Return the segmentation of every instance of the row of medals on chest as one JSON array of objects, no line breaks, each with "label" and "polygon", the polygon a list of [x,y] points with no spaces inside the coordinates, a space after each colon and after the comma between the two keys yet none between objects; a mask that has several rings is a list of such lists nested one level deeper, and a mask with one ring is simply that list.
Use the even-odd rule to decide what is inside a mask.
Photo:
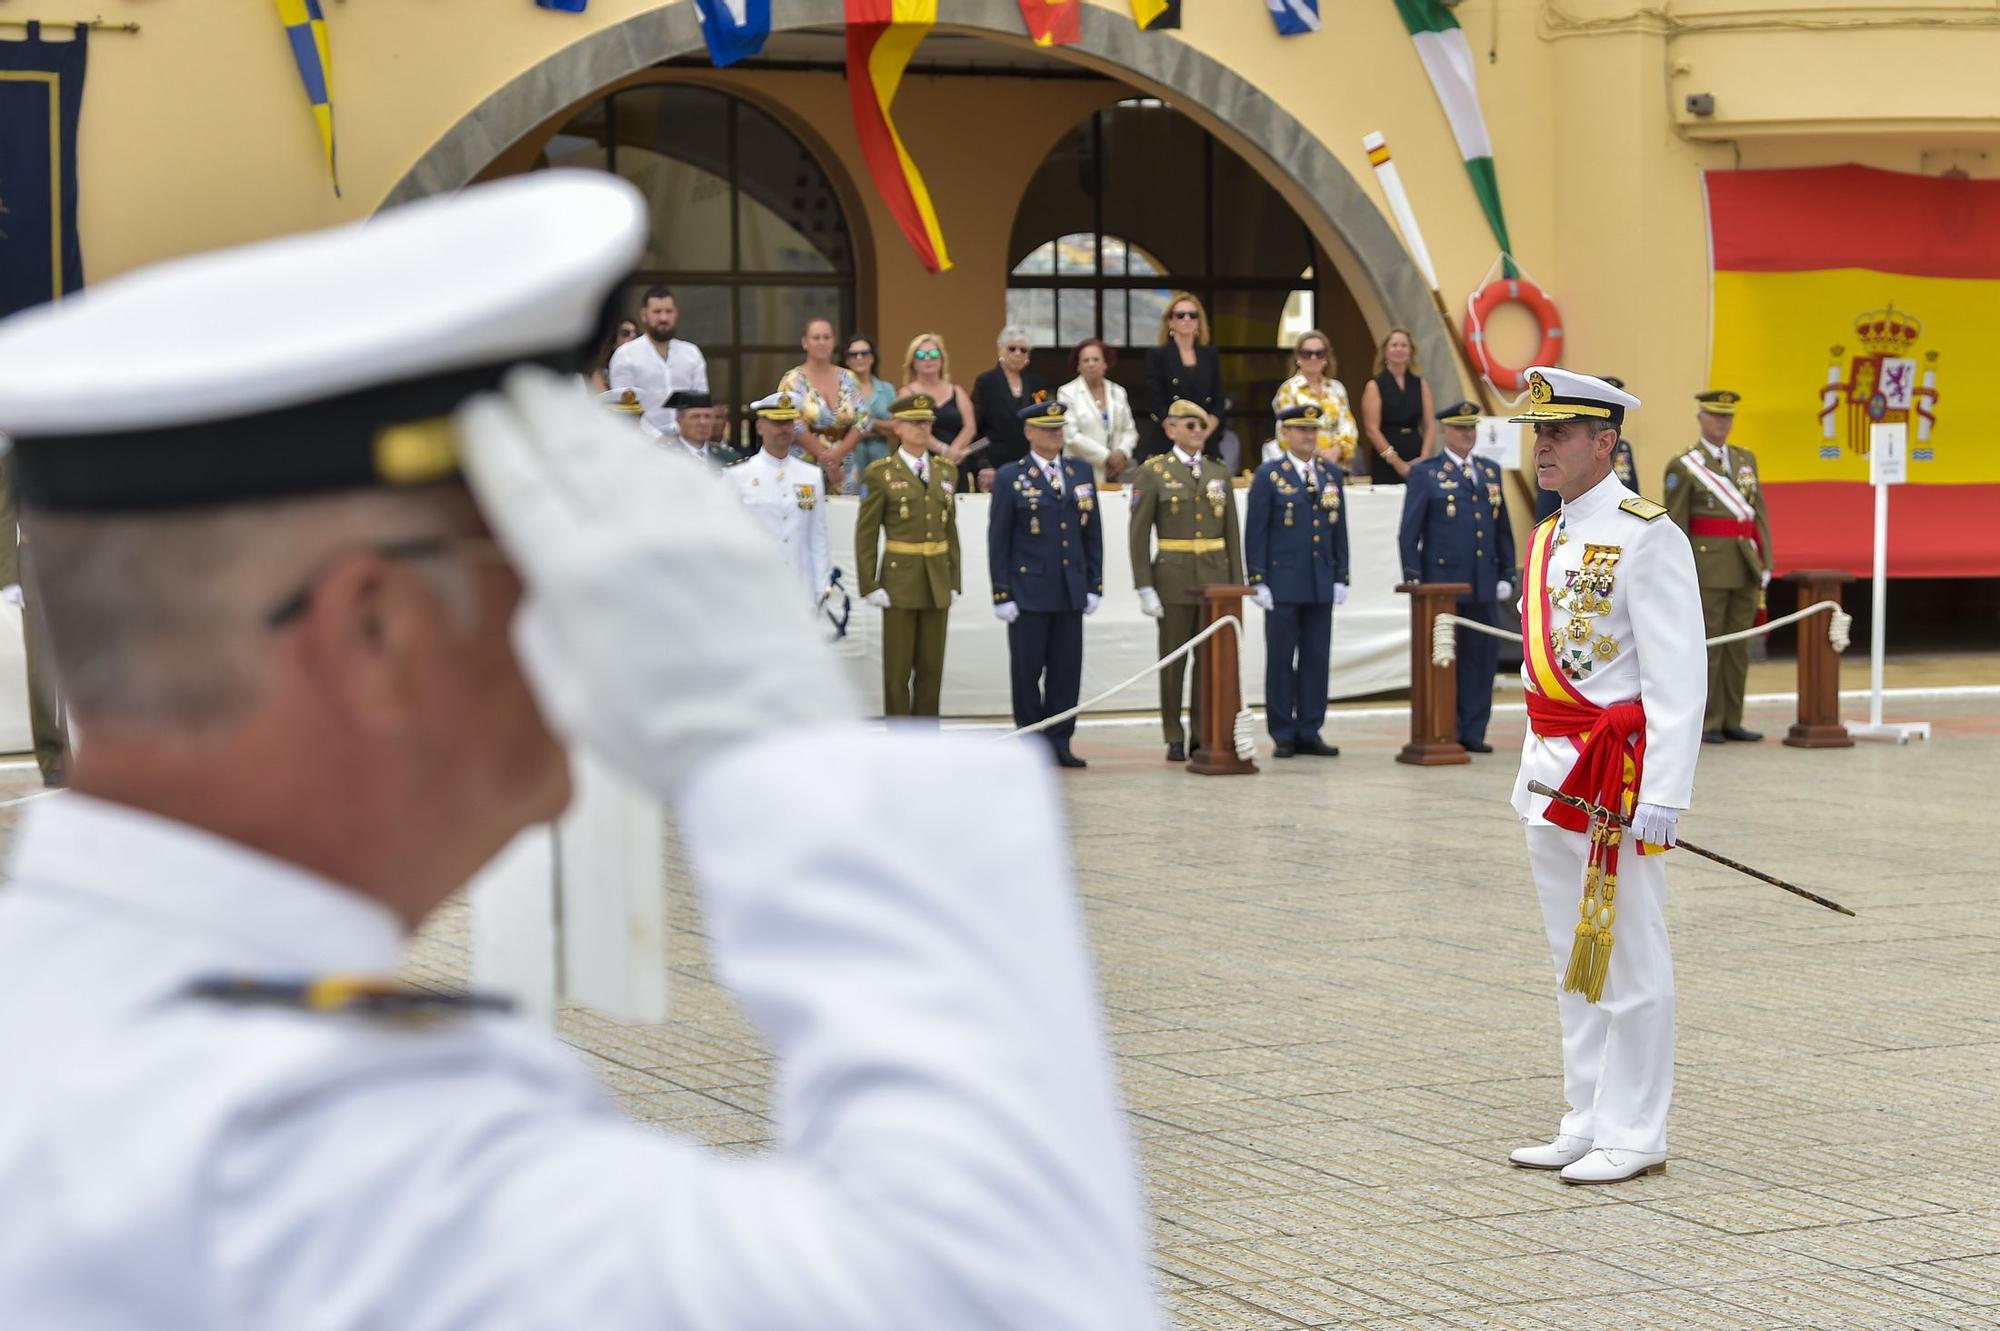
[{"label": "row of medals on chest", "polygon": [[[1015,478],[1014,489],[1027,502],[1030,519],[1030,535],[1037,536],[1041,534],[1039,502],[1046,492],[1053,501],[1060,503],[1062,496],[1034,483],[1024,471]],[[1095,506],[1094,487],[1088,484],[1074,484],[1075,499],[1080,515],[1080,526],[1087,526]]]},{"label": "row of medals on chest", "polygon": [[[1438,482],[1446,497],[1446,518],[1451,519],[1457,516],[1458,489],[1461,481],[1446,476]],[[1486,482],[1489,515],[1497,520],[1501,501],[1501,488],[1498,482]],[[1476,490],[1473,481],[1464,481],[1465,488],[1475,496],[1468,499],[1468,503],[1476,503]]]},{"label": "row of medals on chest", "polygon": [[[1319,504],[1334,521],[1338,521],[1341,493],[1339,486],[1329,478],[1320,489]],[[1280,496],[1288,500],[1306,491],[1308,487],[1304,483],[1295,484],[1286,479],[1285,469],[1271,473],[1272,482]],[[1298,505],[1287,503],[1284,508],[1282,526],[1293,527]]]},{"label": "row of medals on chest", "polygon": [[[1615,637],[1599,631],[1596,621],[1611,613],[1616,566],[1622,556],[1622,546],[1586,545],[1580,567],[1564,571],[1562,585],[1551,588],[1550,608],[1568,614],[1564,625],[1550,628],[1550,649],[1565,674],[1578,681],[1589,675],[1599,661],[1607,663],[1617,656],[1620,649]],[[1559,535],[1558,543],[1567,543],[1567,537]]]},{"label": "row of medals on chest", "polygon": [[[793,488],[797,507],[802,510],[811,510],[816,506],[817,498],[816,487],[810,483],[793,483]],[[781,489],[786,483],[786,478],[781,464],[778,471],[778,484]],[[752,476],[749,483],[754,487],[761,487],[761,477]]]}]

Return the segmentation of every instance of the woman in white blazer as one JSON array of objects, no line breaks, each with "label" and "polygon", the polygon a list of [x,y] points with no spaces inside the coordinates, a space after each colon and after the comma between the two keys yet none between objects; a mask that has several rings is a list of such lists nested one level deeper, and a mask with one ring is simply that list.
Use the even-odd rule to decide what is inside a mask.
[{"label": "woman in white blazer", "polygon": [[1115,363],[1115,354],[1101,339],[1092,338],[1080,343],[1069,359],[1077,377],[1058,388],[1058,400],[1065,406],[1065,454],[1089,463],[1098,483],[1119,482],[1129,467],[1138,441],[1136,425],[1125,388],[1108,378],[1108,371]]}]

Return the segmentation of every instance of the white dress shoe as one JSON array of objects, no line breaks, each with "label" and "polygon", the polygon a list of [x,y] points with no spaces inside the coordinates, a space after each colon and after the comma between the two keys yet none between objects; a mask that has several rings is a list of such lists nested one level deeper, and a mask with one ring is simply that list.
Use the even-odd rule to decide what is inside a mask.
[{"label": "white dress shoe", "polygon": [[1597,1148],[1562,1169],[1560,1177],[1565,1184],[1606,1184],[1622,1182],[1644,1175],[1665,1172],[1665,1152],[1638,1152],[1609,1148]]},{"label": "white dress shoe", "polygon": [[1558,1135],[1551,1143],[1520,1148],[1510,1153],[1509,1163],[1518,1168],[1544,1170],[1560,1170],[1588,1155],[1592,1149],[1591,1139],[1572,1135]]}]

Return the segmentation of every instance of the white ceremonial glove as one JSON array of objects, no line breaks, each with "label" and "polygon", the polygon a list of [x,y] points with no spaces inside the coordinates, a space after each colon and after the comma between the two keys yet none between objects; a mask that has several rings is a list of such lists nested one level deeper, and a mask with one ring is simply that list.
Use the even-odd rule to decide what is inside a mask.
[{"label": "white ceremonial glove", "polygon": [[951,594],[951,603],[956,604],[960,598],[961,593],[957,590],[953,590]]},{"label": "white ceremonial glove", "polygon": [[1508,580],[1499,580],[1496,585],[1496,598],[1502,602],[1510,601],[1513,596],[1514,590],[1512,582]]},{"label": "white ceremonial glove", "polygon": [[1349,592],[1349,585],[1345,583],[1336,583],[1333,588],[1334,606],[1344,605],[1348,598]]},{"label": "white ceremonial glove", "polygon": [[1632,833],[1642,841],[1666,847],[1675,846],[1677,838],[1677,822],[1679,810],[1654,804],[1641,803],[1636,806],[1631,821]]},{"label": "white ceremonial glove", "polygon": [[1265,612],[1273,611],[1275,604],[1274,598],[1267,584],[1260,584],[1253,588],[1253,599]]},{"label": "white ceremonial glove", "polygon": [[1764,570],[1761,575],[1761,585],[1765,588],[1767,588],[1772,579],[1772,573],[1768,570]]},{"label": "white ceremonial glove", "polygon": [[23,609],[25,604],[23,589],[20,584],[16,583],[0,588],[0,601],[17,609]]},{"label": "white ceremonial glove", "polygon": [[1021,612],[1018,603],[1008,601],[995,604],[994,611],[996,617],[1003,622],[1011,624],[1018,620]]},{"label": "white ceremonial glove", "polygon": [[652,794],[670,797],[706,759],[738,742],[858,714],[858,704],[799,596],[791,572],[770,557],[768,538],[734,499],[725,480],[680,452],[638,446],[629,428],[590,400],[572,378],[525,365],[508,373],[502,391],[472,397],[456,414],[461,460],[479,507],[517,570],[525,590],[511,628],[523,671],[551,729],[593,751]]},{"label": "white ceremonial glove", "polygon": [[1153,618],[1162,618],[1164,610],[1156,589],[1150,587],[1137,588],[1137,594],[1142,613]]},{"label": "white ceremonial glove", "polygon": [[868,603],[881,609],[891,608],[891,598],[885,589],[879,587],[869,593],[865,599]]},{"label": "white ceremonial glove", "polygon": [[1088,592],[1086,598],[1084,612],[1086,616],[1094,614],[1101,604],[1101,596],[1094,592]]}]

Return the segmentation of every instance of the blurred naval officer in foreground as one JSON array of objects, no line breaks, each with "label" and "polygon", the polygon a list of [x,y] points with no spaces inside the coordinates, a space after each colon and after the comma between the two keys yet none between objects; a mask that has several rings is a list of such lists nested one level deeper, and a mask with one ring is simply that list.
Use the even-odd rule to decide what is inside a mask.
[{"label": "blurred naval officer in foreground", "polygon": [[[1472,457],[1480,414],[1477,404],[1464,400],[1437,413],[1442,450],[1409,465],[1398,537],[1405,582],[1464,583],[1472,590],[1455,602],[1456,615],[1494,625],[1498,603],[1511,601],[1516,573],[1514,540],[1499,467],[1488,459]],[[1457,629],[1457,742],[1473,753],[1492,753],[1484,739],[1491,715],[1499,640],[1462,626]]]},{"label": "blurred naval officer in foreground", "polygon": [[1276,420],[1285,454],[1261,465],[1250,484],[1244,528],[1245,562],[1254,597],[1265,613],[1267,725],[1277,759],[1297,755],[1338,756],[1339,750],[1321,739],[1328,703],[1330,645],[1334,607],[1347,599],[1349,579],[1349,540],[1343,513],[1344,485],[1339,466],[1316,456],[1324,415],[1321,405],[1308,403],[1279,409]]},{"label": "blurred naval officer in foreground", "polygon": [[[1079,697],[1083,652],[1083,619],[1097,610],[1102,596],[1103,542],[1092,468],[1084,460],[1063,458],[1067,408],[1063,402],[1044,399],[1018,410],[1030,452],[996,471],[988,523],[988,557],[996,616],[1007,624],[1013,719],[1019,729],[1073,708]],[[1074,717],[1040,731],[1052,747],[1058,766],[1083,769],[1088,763],[1071,752]]]},{"label": "blurred naval officer in foreground", "polygon": [[773,394],[752,404],[751,411],[762,447],[756,454],[722,472],[733,485],[745,509],[760,521],[783,552],[784,562],[804,588],[808,606],[819,607],[832,588],[832,567],[823,492],[824,473],[815,463],[794,459],[790,452],[800,411],[785,394]]},{"label": "blurred naval officer in foreground", "polygon": [[[1514,420],[1533,424],[1536,481],[1561,495],[1561,508],[1534,531],[1523,581],[1524,681],[1529,723],[1512,803],[1526,826],[1529,858],[1554,959],[1568,1112],[1551,1143],[1517,1149],[1509,1159],[1520,1168],[1559,1170],[1565,1183],[1613,1184],[1663,1169],[1674,1057],[1674,986],[1664,912],[1665,874],[1659,851],[1675,844],[1678,814],[1690,805],[1706,683],[1700,594],[1687,538],[1658,504],[1630,493],[1612,473],[1612,452],[1625,413],[1640,401],[1603,381],[1548,366],[1529,371],[1529,407]],[[1630,830],[1600,821],[1528,791],[1530,780],[1628,814]]]},{"label": "blurred naval officer in foreground", "polygon": [[[62,673],[81,733],[73,790],[25,811],[0,906],[0,1319],[10,1328],[616,1329],[1152,1328],[1145,1228],[1047,766],[1017,746],[864,731],[817,634],[792,582],[720,479],[670,450],[641,447],[575,383],[575,361],[648,234],[642,199],[615,176],[551,171],[393,210],[362,225],[164,265],[0,324],[0,405]],[[717,970],[776,1053],[773,1153],[733,1159],[627,1121],[562,1044],[472,999],[407,992],[392,981],[410,932],[518,831],[563,809],[569,781],[560,733],[676,808]],[[778,817],[746,790],[1004,790],[1015,817],[966,825],[863,800],[833,820]],[[90,355],[141,328],[165,334],[116,394],[104,394]],[[270,333],[272,306],[314,308],[311,331]]]}]

